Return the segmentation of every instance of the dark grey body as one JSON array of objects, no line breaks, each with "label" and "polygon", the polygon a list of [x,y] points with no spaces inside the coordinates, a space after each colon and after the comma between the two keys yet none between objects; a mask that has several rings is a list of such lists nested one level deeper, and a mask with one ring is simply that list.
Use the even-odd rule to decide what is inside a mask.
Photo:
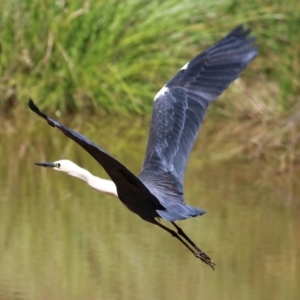
[{"label": "dark grey body", "polygon": [[[183,187],[181,183],[177,180],[172,173],[158,172],[152,172],[150,171],[146,173],[142,172],[139,178],[153,195],[157,198],[164,208],[165,209],[156,209],[156,217],[161,217],[162,218],[168,221],[172,221],[185,219],[191,217],[195,217],[201,215],[205,213],[205,211],[195,207],[188,205],[184,203]],[[152,214],[151,218],[155,217]]]}]

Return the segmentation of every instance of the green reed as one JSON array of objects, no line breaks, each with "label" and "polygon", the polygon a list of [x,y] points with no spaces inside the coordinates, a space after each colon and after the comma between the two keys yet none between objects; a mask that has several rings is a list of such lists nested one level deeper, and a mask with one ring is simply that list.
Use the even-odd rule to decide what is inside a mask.
[{"label": "green reed", "polygon": [[[244,24],[251,26],[258,39],[260,50],[260,56],[247,73],[257,80],[266,82],[265,99],[272,94],[268,82],[275,82],[278,89],[277,98],[280,112],[290,111],[299,93],[299,42],[298,35],[300,8],[297,0],[290,0],[289,3],[278,1],[258,1],[244,2],[224,0],[214,2],[194,0],[143,1],[133,0],[88,1],[16,0],[2,0],[0,6],[0,35],[2,46],[0,85],[0,108],[5,111],[24,105],[30,96],[39,102],[42,108],[49,106],[54,110],[73,112],[77,110],[92,112],[100,108],[104,112],[122,113],[127,112],[140,113],[151,110],[153,96],[164,83],[188,60],[224,35],[237,25]],[[248,78],[246,86],[254,86]]]}]

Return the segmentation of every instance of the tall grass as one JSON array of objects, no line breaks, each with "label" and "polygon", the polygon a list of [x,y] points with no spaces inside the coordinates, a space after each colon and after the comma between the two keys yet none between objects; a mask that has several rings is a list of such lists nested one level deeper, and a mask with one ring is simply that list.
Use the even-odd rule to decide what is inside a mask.
[{"label": "tall grass", "polygon": [[253,74],[260,80],[277,82],[280,111],[290,110],[300,89],[299,82],[299,54],[300,47],[298,31],[300,10],[298,0],[291,0],[287,2],[258,0],[248,2],[223,0],[217,1],[191,0],[145,1],[137,0],[59,1],[45,0],[2,0],[0,4],[0,22],[2,49],[0,83],[0,110],[6,110],[24,105],[30,96],[38,101],[42,108],[49,106],[54,109],[62,111],[86,110],[91,112],[100,107],[104,111],[140,113],[151,110],[153,96],[162,85],[188,60],[239,24],[243,23],[251,26],[258,39],[260,55],[248,74]]},{"label": "tall grass", "polygon": [[258,0],[241,4],[226,0],[215,1],[187,0],[149,1],[127,0],[98,1],[4,0],[0,4],[0,34],[2,45],[0,84],[1,109],[23,105],[30,96],[38,101],[43,109],[47,106],[62,111],[86,110],[91,111],[100,106],[104,111],[122,112],[126,111],[143,112],[151,109],[153,95],[185,62],[224,35],[235,26],[241,23],[250,25],[259,39],[260,57],[251,68],[254,75],[278,82],[279,88],[280,109],[292,108],[295,93],[299,93],[299,45],[298,31],[300,11],[298,1],[290,0],[288,5],[277,0],[267,2]]}]

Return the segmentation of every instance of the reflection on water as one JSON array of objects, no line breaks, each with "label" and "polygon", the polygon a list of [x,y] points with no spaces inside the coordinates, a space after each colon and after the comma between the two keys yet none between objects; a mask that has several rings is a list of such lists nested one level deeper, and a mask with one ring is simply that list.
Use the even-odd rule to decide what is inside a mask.
[{"label": "reflection on water", "polygon": [[[204,216],[180,222],[182,228],[218,264],[215,272],[192,256],[180,243],[160,229],[143,221],[126,209],[118,200],[101,194],[77,179],[54,171],[35,167],[33,162],[69,158],[100,176],[106,176],[101,168],[80,148],[37,118],[33,117],[26,129],[18,125],[15,129],[2,123],[0,134],[0,299],[207,299],[237,300],[244,299],[300,299],[299,279],[300,275],[300,217],[300,187],[295,184],[300,172],[277,176],[268,166],[238,158],[223,162],[210,160],[204,146],[210,141],[203,131],[189,163],[185,185],[185,198],[188,203],[205,209],[208,213]],[[117,124],[110,120],[101,123],[95,128],[74,122],[72,126],[84,133],[110,151],[137,174],[142,163],[148,130],[144,123],[138,120],[135,125]],[[36,124],[39,128],[34,130]]]}]

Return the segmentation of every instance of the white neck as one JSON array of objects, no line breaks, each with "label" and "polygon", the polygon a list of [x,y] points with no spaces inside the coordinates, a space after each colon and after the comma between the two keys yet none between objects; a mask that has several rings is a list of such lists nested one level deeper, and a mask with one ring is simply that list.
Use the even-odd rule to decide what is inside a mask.
[{"label": "white neck", "polygon": [[77,165],[78,168],[66,173],[68,174],[75,177],[82,179],[82,180],[87,182],[91,187],[99,191],[118,198],[118,196],[116,186],[114,182],[113,181],[100,178],[93,175],[88,171],[78,166]]}]

